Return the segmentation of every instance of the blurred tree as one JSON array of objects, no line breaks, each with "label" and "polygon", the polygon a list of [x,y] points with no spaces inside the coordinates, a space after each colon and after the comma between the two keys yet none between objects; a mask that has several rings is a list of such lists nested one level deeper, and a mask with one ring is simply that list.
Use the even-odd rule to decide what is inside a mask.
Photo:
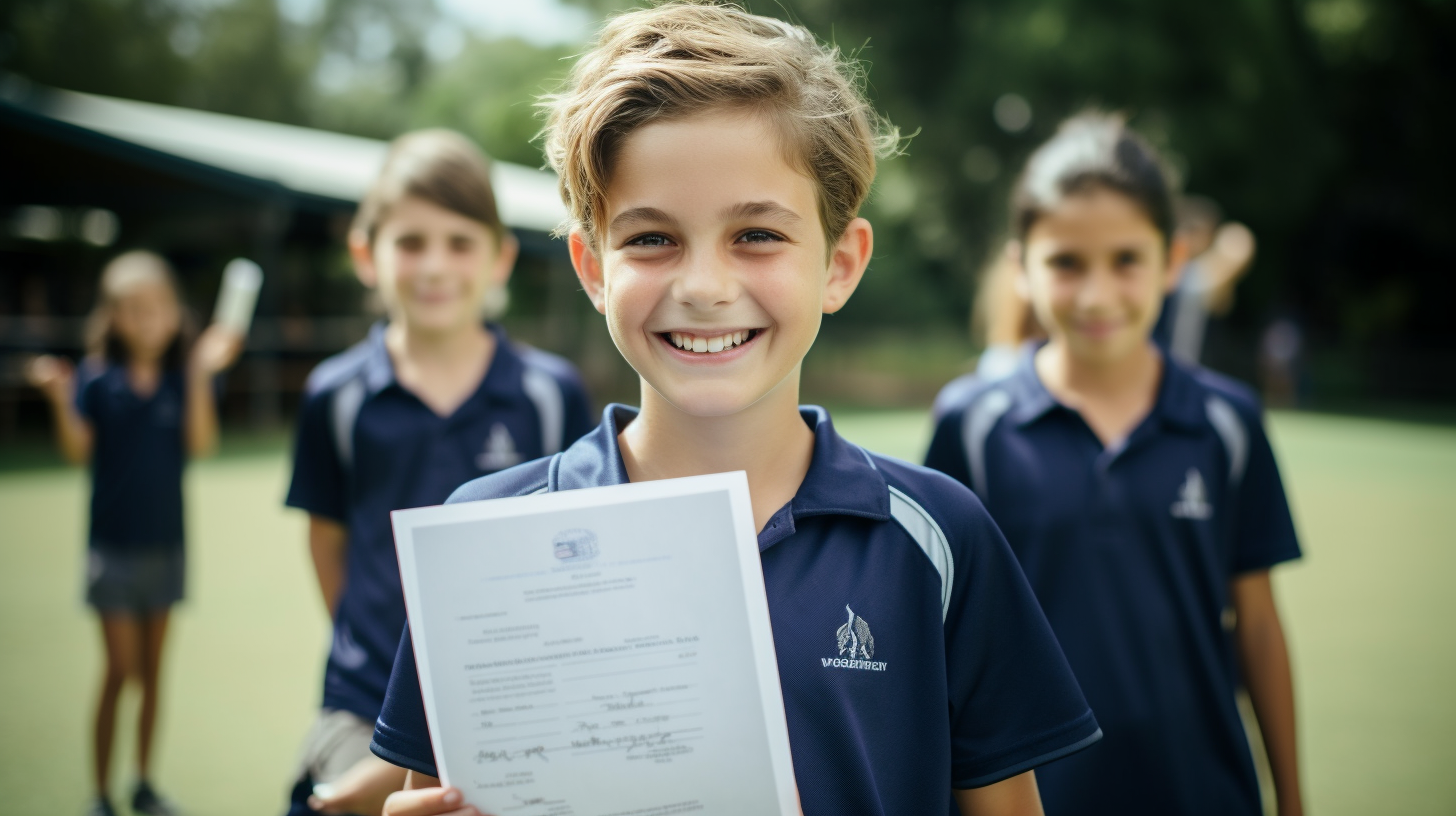
[{"label": "blurred tree", "polygon": [[173,50],[168,35],[182,23],[182,17],[173,6],[145,0],[8,0],[0,5],[0,66],[42,83],[155,102],[172,102],[178,98],[186,81],[186,60]]},{"label": "blurred tree", "polygon": [[534,102],[541,94],[553,88],[569,71],[576,48],[567,46],[541,47],[517,39],[483,40],[471,39],[457,58],[441,66],[422,87],[413,104],[410,123],[414,127],[438,126],[451,127],[474,136],[492,157],[535,167],[543,165],[543,156],[535,137],[541,125]]}]

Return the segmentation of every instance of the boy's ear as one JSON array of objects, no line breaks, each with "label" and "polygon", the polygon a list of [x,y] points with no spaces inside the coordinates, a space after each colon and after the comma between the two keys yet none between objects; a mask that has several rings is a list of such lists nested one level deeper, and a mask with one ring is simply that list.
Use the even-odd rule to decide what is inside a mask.
[{"label": "boy's ear", "polygon": [[347,241],[349,253],[353,264],[356,276],[365,287],[372,289],[376,287],[378,278],[370,244],[367,234],[361,230],[350,230]]},{"label": "boy's ear", "polygon": [[579,229],[572,229],[568,237],[568,247],[572,263],[578,278],[590,300],[599,313],[606,315],[604,274],[600,260],[584,235]]},{"label": "boy's ear", "polygon": [[499,246],[492,274],[492,281],[495,286],[506,286],[513,272],[514,265],[519,255],[519,242],[515,235],[508,230],[503,230],[498,242]]},{"label": "boy's ear", "polygon": [[1171,293],[1176,289],[1190,255],[1190,245],[1186,238],[1176,234],[1168,247],[1168,267],[1165,278],[1164,293]]},{"label": "boy's ear", "polygon": [[873,228],[868,220],[857,217],[850,222],[833,249],[829,260],[828,277],[822,301],[822,311],[826,314],[834,314],[842,308],[860,283],[872,256],[873,246]]}]

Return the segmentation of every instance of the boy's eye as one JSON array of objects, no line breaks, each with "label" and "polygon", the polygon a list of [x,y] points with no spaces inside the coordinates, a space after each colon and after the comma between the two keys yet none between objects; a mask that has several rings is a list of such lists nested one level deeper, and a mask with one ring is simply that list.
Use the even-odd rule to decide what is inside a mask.
[{"label": "boy's eye", "polygon": [[407,252],[418,252],[423,250],[424,246],[424,240],[422,236],[416,235],[403,235],[396,239],[396,246],[400,249]]},{"label": "boy's eye", "polygon": [[1080,260],[1074,255],[1070,253],[1059,253],[1048,258],[1046,262],[1048,267],[1059,272],[1069,273],[1077,271],[1081,268]]},{"label": "boy's eye", "polygon": [[736,242],[741,243],[762,243],[783,241],[784,239],[775,233],[761,229],[751,229],[739,236]]},{"label": "boy's eye", "polygon": [[625,246],[654,247],[666,247],[672,245],[672,241],[667,236],[656,233],[649,233],[632,238],[625,242]]},{"label": "boy's eye", "polygon": [[1134,250],[1123,250],[1116,253],[1114,260],[1115,264],[1120,267],[1135,265],[1140,261],[1140,254]]},{"label": "boy's eye", "polygon": [[469,236],[457,236],[450,237],[450,246],[451,250],[457,253],[463,253],[468,252],[474,247],[474,242]]}]

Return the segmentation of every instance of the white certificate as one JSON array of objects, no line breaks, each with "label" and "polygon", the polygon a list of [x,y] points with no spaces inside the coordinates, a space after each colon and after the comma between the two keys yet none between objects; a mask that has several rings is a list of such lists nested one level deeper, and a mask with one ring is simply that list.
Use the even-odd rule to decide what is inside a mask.
[{"label": "white certificate", "polygon": [[431,740],[441,778],[485,812],[505,816],[673,816],[677,814],[798,814],[797,799],[758,547],[745,474],[737,472],[398,511],[392,514],[405,598]]}]

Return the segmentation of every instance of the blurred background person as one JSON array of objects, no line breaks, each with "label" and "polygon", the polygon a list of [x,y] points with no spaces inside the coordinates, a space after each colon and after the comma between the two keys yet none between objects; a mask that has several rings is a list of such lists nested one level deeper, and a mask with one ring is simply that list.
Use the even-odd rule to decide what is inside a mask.
[{"label": "blurred background person", "polygon": [[1298,405],[1301,375],[1300,367],[1304,342],[1303,333],[1297,320],[1286,314],[1274,320],[1266,328],[1260,338],[1259,351],[1259,366],[1260,382],[1267,404],[1277,408],[1292,408]]},{"label": "blurred background person", "polygon": [[96,795],[87,813],[91,816],[114,816],[110,795],[112,746],[118,700],[128,683],[139,684],[142,696],[138,726],[137,775],[130,802],[133,813],[166,816],[177,812],[151,785],[150,764],[159,704],[159,676],[170,611],[183,597],[185,564],[182,477],[187,458],[212,454],[218,434],[213,378],[233,363],[241,349],[243,339],[231,329],[212,325],[192,343],[172,272],[160,255],[135,250],[115,258],[102,272],[99,301],[91,317],[89,348],[79,378],[68,360],[51,356],[37,357],[29,367],[29,379],[51,403],[57,442],[68,461],[89,464],[92,480],[86,599],[100,619],[106,663],[93,726],[93,779]]},{"label": "blurred background person", "polygon": [[305,740],[288,813],[378,814],[387,795],[404,785],[404,771],[370,754],[369,747],[406,619],[390,516],[392,510],[441,504],[459,486],[477,477],[563,450],[594,426],[594,417],[576,369],[566,360],[511,341],[493,320],[505,308],[505,289],[519,246],[500,218],[488,159],[466,137],[449,130],[410,132],[394,140],[381,172],[360,204],[348,236],[349,250],[359,281],[379,294],[388,315],[361,343],[321,363],[311,374],[297,428],[292,483],[285,503],[309,514],[308,543],[325,608],[333,619],[333,637],[324,676],[322,706]]},{"label": "blurred background person", "polygon": [[946,385],[937,396],[931,413],[937,418],[980,384],[1009,376],[1015,369],[1021,356],[1045,335],[1024,293],[1018,286],[1015,242],[1007,242],[981,271],[971,314],[971,330],[973,341],[983,346],[973,371],[957,378]]},{"label": "blurred background person", "polygon": [[1212,199],[1202,196],[1184,196],[1178,202],[1178,234],[1188,247],[1190,258],[1180,271],[1176,288],[1166,299],[1153,333],[1154,340],[1182,362],[1193,365],[1201,363],[1210,316],[1223,317],[1233,308],[1236,285],[1250,269],[1255,254],[1255,239],[1249,228],[1238,222],[1222,222],[1222,210]]},{"label": "blurred background person", "polygon": [[1116,115],[1086,114],[1068,120],[1033,154],[1012,192],[1018,278],[1050,340],[1022,358],[1011,376],[985,383],[940,417],[925,462],[972,487],[1007,536],[1104,731],[1103,744],[1037,769],[1047,814],[1208,814],[1261,816],[1263,808],[1253,755],[1237,705],[1239,684],[1247,686],[1270,761],[1280,816],[1302,814],[1291,667],[1270,580],[1270,567],[1301,556],[1294,525],[1255,397],[1240,384],[1167,356],[1150,338],[1161,305],[1188,253],[1176,231],[1172,192],[1157,154]]}]

